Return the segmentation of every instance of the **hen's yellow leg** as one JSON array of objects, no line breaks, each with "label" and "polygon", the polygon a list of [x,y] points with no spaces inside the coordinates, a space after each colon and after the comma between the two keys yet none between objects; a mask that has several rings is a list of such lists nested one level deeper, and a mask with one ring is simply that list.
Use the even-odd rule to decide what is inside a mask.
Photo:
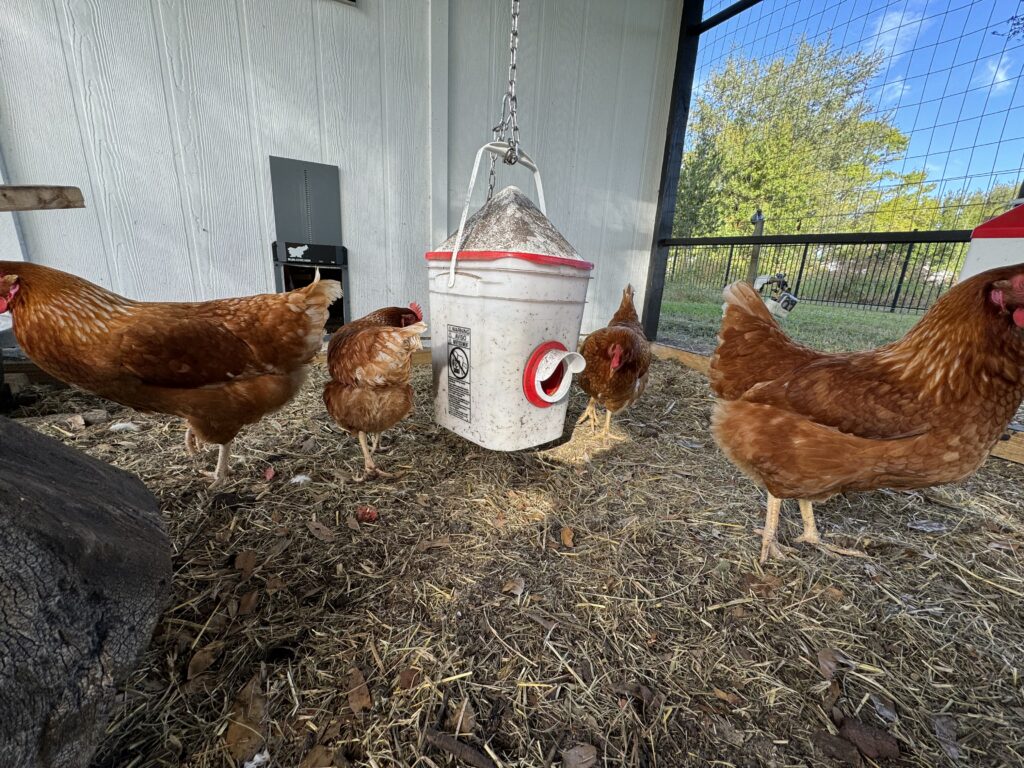
[{"label": "hen's yellow leg", "polygon": [[818,547],[831,554],[859,557],[869,557],[864,551],[838,547],[825,543],[817,530],[813,510],[812,502],[804,499],[799,499],[799,505],[805,531],[795,541],[802,543],[807,543]]},{"label": "hen's yellow leg", "polygon": [[393,476],[380,470],[374,463],[365,432],[359,431],[358,437],[364,460],[364,467],[365,471],[363,475],[353,477],[353,482],[361,482],[372,478],[381,477],[385,478]]},{"label": "hen's yellow leg", "polygon": [[228,482],[230,475],[230,448],[231,444],[230,441],[219,446],[218,460],[215,472],[211,473],[207,472],[202,473],[213,478],[213,481],[210,487],[213,491],[224,487]]},{"label": "hen's yellow leg", "polygon": [[577,421],[577,425],[581,424],[588,419],[592,427],[592,431],[596,432],[597,427],[596,400],[592,397],[591,397],[586,408]]},{"label": "hen's yellow leg", "polygon": [[762,543],[760,557],[760,564],[765,564],[770,556],[781,559],[785,557],[785,551],[778,545],[777,536],[782,503],[782,499],[775,497],[769,492],[766,519],[762,534]]},{"label": "hen's yellow leg", "polygon": [[612,410],[606,410],[606,417],[605,426],[602,435],[603,439],[607,442],[609,440],[625,440],[625,437],[617,435],[613,435],[610,431],[610,423],[612,415]]},{"label": "hen's yellow leg", "polygon": [[188,455],[194,455],[198,452],[200,443],[196,434],[190,425],[187,428],[185,435],[185,450]]},{"label": "hen's yellow leg", "polygon": [[370,448],[370,454],[371,456],[376,453],[379,443],[381,437],[381,433],[373,433],[372,440]]}]

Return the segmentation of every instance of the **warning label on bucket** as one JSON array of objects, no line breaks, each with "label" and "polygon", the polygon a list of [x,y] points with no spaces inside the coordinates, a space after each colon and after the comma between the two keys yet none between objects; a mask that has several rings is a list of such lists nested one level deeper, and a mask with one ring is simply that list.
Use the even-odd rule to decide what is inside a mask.
[{"label": "warning label on bucket", "polygon": [[469,328],[448,324],[448,414],[467,422],[471,421],[471,387],[470,362],[471,332]]}]

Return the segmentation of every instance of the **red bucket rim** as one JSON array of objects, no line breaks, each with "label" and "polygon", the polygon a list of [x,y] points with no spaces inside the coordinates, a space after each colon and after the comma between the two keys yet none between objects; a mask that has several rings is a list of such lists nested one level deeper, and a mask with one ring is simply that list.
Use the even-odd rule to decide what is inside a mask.
[{"label": "red bucket rim", "polygon": [[[472,250],[460,250],[458,256],[459,261],[493,261],[506,258],[513,258],[530,262],[554,266],[566,266],[583,270],[592,270],[594,265],[587,261],[549,255],[514,251]],[[429,261],[451,261],[452,251],[432,251],[425,254],[425,259]]]}]

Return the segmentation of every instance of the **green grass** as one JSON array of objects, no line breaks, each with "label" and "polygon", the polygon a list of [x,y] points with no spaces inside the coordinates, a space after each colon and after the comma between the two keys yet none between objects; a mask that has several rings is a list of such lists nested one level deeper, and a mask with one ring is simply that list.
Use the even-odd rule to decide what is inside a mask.
[{"label": "green grass", "polygon": [[[848,351],[873,348],[901,338],[921,317],[917,314],[904,314],[804,303],[799,304],[780,324],[790,336],[801,343],[826,351]],[[702,353],[709,353],[714,349],[722,310],[720,292],[688,289],[677,284],[666,285],[665,299],[662,305],[658,341]]]}]

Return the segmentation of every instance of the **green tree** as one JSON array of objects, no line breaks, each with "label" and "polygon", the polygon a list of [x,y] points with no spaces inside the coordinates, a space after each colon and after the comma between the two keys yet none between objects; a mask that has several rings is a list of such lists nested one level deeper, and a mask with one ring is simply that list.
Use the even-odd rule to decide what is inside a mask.
[{"label": "green tree", "polygon": [[[899,176],[888,167],[907,150],[908,138],[883,117],[879,118],[866,90],[882,64],[882,53],[841,53],[827,42],[817,45],[802,41],[793,58],[779,57],[766,62],[734,54],[706,81],[697,96],[688,129],[691,147],[684,155],[674,230],[678,236],[750,234],[749,216],[759,206],[771,220],[773,232],[805,230],[821,225],[830,230],[864,228],[855,221],[867,198],[895,210],[904,206],[898,199],[879,199],[879,188],[896,188],[905,196],[921,198],[933,191],[922,174]],[[848,219],[841,227],[829,219]]]}]

